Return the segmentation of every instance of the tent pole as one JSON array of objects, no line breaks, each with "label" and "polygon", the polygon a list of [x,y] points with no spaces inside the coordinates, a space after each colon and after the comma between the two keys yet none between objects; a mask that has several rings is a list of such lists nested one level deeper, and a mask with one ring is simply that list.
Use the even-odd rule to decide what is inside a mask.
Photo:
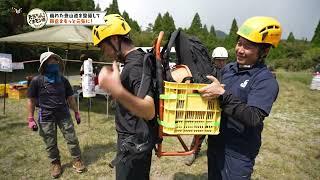
[{"label": "tent pole", "polygon": [[89,96],[88,101],[88,113],[87,111],[88,115],[88,125],[90,129],[90,118],[91,104],[91,99]]},{"label": "tent pole", "polygon": [[4,72],[4,100],[3,113],[5,116],[5,111],[6,97],[6,84],[7,80],[6,76],[6,72]]},{"label": "tent pole", "polygon": [[68,45],[68,49],[65,50],[65,60],[63,64],[64,64],[63,73],[64,76],[66,74],[67,77],[68,75],[66,68],[68,67],[66,67],[68,58],[69,44]]}]

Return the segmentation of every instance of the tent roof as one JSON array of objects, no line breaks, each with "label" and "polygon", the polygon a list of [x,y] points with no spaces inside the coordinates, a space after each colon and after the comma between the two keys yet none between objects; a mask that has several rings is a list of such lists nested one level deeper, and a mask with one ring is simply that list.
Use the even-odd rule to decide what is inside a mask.
[{"label": "tent roof", "polygon": [[67,49],[83,49],[94,50],[98,50],[98,48],[93,46],[92,41],[92,37],[90,29],[84,26],[55,26],[50,28],[39,30],[37,30],[30,32],[16,35],[0,38],[0,42],[16,43],[20,43],[32,45],[38,45],[52,47],[57,47]]}]

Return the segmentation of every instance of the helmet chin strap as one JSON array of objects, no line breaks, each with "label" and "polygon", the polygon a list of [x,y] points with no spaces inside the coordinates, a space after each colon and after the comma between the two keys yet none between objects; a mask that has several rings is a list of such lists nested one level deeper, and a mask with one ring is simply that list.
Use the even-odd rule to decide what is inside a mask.
[{"label": "helmet chin strap", "polygon": [[108,42],[108,43],[113,49],[116,53],[117,61],[121,63],[123,63],[125,59],[123,53],[121,51],[121,37],[119,37],[118,45],[118,49],[116,48],[115,47],[111,41],[111,40],[106,41]]},{"label": "helmet chin strap", "polygon": [[116,53],[117,57],[119,61],[119,62],[123,63],[125,59],[125,58],[121,50],[121,47],[122,37],[118,36],[119,37],[118,46],[118,51]]}]

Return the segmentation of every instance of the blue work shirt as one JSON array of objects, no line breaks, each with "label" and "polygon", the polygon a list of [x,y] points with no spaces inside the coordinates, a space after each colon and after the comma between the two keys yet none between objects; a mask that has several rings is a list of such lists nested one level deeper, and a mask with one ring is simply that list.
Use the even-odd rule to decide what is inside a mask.
[{"label": "blue work shirt", "polygon": [[[255,65],[250,69],[240,70],[237,63],[233,62],[226,65],[222,70],[222,83],[225,84],[225,90],[240,99],[242,103],[258,108],[263,111],[266,116],[268,116],[271,110],[273,102],[276,100],[279,90],[278,84],[276,80],[268,69],[265,64],[259,63]],[[259,122],[257,126],[251,127],[246,126],[234,117],[231,117],[222,113],[221,135],[223,138],[225,148],[225,152],[235,157],[242,159],[254,159],[258,154],[261,144],[261,135],[263,128],[263,122]]]}]

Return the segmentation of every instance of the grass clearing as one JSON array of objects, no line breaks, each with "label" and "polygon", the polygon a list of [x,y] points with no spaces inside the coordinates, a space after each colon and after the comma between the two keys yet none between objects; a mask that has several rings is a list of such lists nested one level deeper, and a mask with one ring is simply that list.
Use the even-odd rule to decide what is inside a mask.
[{"label": "grass clearing", "polygon": [[[320,179],[320,91],[309,91],[311,75],[306,73],[281,72],[277,76],[280,87],[280,93],[269,118],[265,119],[265,125],[262,137],[262,146],[256,162],[252,179]],[[6,99],[6,115],[2,115],[3,103],[1,98],[0,103],[0,179],[50,179],[49,168],[50,166],[41,137],[27,128],[26,117],[26,99],[16,100]],[[75,126],[83,154],[83,158],[88,168],[87,172],[80,174],[75,173],[71,166],[71,159],[66,145],[60,132],[58,134],[58,142],[64,171],[60,179],[114,179],[114,169],[109,168],[108,164],[115,156],[116,136],[113,116],[106,118],[105,100],[100,97],[93,100],[89,127],[87,115],[87,101],[83,99],[80,105],[82,124]],[[153,157],[151,171],[151,179],[165,179],[184,180],[207,179],[206,144],[204,143],[200,156],[191,167],[184,165],[185,157]],[[174,138],[164,142],[165,149],[171,149],[179,147],[178,142]],[[186,136],[189,142],[191,138]]]}]

